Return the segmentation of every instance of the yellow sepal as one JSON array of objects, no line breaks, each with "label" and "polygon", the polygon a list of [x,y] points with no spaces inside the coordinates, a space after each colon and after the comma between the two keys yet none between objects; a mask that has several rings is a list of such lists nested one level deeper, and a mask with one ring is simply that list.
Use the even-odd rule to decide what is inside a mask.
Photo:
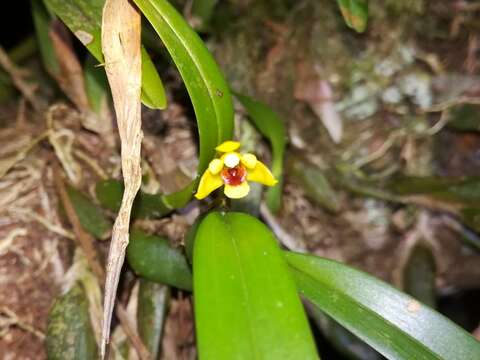
[{"label": "yellow sepal", "polygon": [[229,152],[233,152],[238,149],[239,149],[241,144],[239,142],[233,141],[226,141],[216,147],[215,149],[219,152],[225,153]]},{"label": "yellow sepal", "polygon": [[248,170],[247,179],[248,181],[252,181],[260,183],[269,186],[273,186],[278,182],[270,171],[262,162],[257,160],[255,167],[251,170]]},{"label": "yellow sepal", "polygon": [[234,186],[226,184],[224,190],[225,195],[230,198],[233,199],[238,199],[247,196],[250,190],[250,187],[247,181],[245,181],[239,185]]},{"label": "yellow sepal", "polygon": [[202,176],[196,193],[195,197],[200,200],[205,198],[212,192],[223,185],[222,177],[218,174],[214,175],[207,169]]}]

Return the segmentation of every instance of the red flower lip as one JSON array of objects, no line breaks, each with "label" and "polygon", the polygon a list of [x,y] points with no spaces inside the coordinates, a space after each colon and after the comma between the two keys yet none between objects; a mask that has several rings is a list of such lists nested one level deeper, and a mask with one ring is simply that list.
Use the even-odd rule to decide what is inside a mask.
[{"label": "red flower lip", "polygon": [[233,186],[237,186],[241,184],[245,181],[247,176],[247,172],[245,168],[239,165],[233,168],[226,168],[222,170],[221,175],[222,178],[225,184],[231,185]]}]

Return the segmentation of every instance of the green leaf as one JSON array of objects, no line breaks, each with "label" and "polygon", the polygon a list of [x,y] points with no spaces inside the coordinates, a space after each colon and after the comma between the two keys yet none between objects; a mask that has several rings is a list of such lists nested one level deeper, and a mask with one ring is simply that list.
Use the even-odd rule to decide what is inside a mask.
[{"label": "green leaf", "polygon": [[284,124],[278,114],[265,104],[243,95],[236,93],[234,94],[245,108],[249,115],[251,120],[258,129],[262,135],[268,139],[272,148],[272,162],[271,166],[273,175],[279,180],[278,184],[273,187],[268,189],[266,196],[267,205],[273,212],[277,212],[281,206],[281,200],[283,180],[283,165],[286,142],[286,133]]},{"label": "green leaf", "polygon": [[409,255],[408,260],[405,265],[403,272],[403,290],[408,294],[432,308],[436,308],[436,288],[435,284],[436,276],[436,267],[434,255],[431,248],[428,245],[420,244],[415,245]]},{"label": "green leaf", "polygon": [[50,75],[58,75],[60,71],[60,67],[49,34],[53,19],[46,9],[42,0],[31,0],[31,5],[33,21],[35,29],[35,33],[43,64]]},{"label": "green leaf", "polygon": [[292,279],[274,236],[266,226],[257,219],[242,213],[226,213],[212,212],[206,216],[199,226],[195,239],[193,260],[195,315],[197,334],[197,344],[200,358],[209,360],[222,359],[318,359],[308,323]]},{"label": "green leaf", "polygon": [[100,208],[95,204],[85,195],[71,186],[67,186],[67,193],[82,226],[87,232],[99,239],[104,239],[111,229],[112,225]]},{"label": "green leaf", "polygon": [[201,21],[200,28],[205,29],[209,24],[215,7],[219,0],[194,0],[192,7],[192,15]]},{"label": "green leaf", "polygon": [[479,119],[480,113],[480,106],[476,104],[462,104],[453,107],[449,110],[448,119],[448,128],[459,131],[466,131],[464,132],[476,131],[476,132],[480,131],[480,123]]},{"label": "green leaf", "polygon": [[165,109],[167,106],[167,101],[164,87],[159,75],[152,61],[145,48],[142,46],[141,50],[142,60],[142,77],[141,100],[144,105],[152,109]]},{"label": "green leaf", "polygon": [[86,91],[91,108],[95,113],[100,113],[102,109],[102,105],[106,102],[110,92],[108,83],[105,72],[102,68],[96,66],[97,62],[93,56],[89,55],[86,60],[84,64],[84,71],[85,85]]},{"label": "green leaf", "polygon": [[285,252],[285,257],[290,265],[300,293],[327,314],[389,359],[431,359],[472,360],[480,358],[480,343],[465,331],[438,313],[409,296],[366,274],[334,261],[313,256]]},{"label": "green leaf", "polygon": [[458,203],[465,205],[476,206],[480,201],[480,177],[476,176],[466,177],[440,177],[432,176],[424,177],[404,176],[391,180],[387,187],[391,191],[399,195],[405,196],[406,195],[425,194],[433,198],[444,201]]},{"label": "green leaf", "polygon": [[340,211],[340,201],[337,194],[324,174],[319,168],[305,162],[296,157],[290,157],[288,163],[288,172],[303,188],[308,198],[309,198],[324,208],[333,213]]},{"label": "green leaf", "polygon": [[[136,196],[132,210],[132,218],[157,218],[166,215],[175,209],[185,206],[191,198],[196,183],[192,182],[186,189],[169,195],[155,194],[148,194],[141,191]],[[122,199],[124,188],[124,184],[117,180],[101,180],[96,185],[96,195],[99,201],[102,206],[115,212],[119,210]]]},{"label": "green leaf", "polygon": [[136,274],[149,280],[173,286],[182,289],[191,290],[192,286],[191,272],[185,257],[180,249],[172,247],[167,239],[157,236],[147,234],[138,230],[132,230],[130,237],[130,241],[127,250],[127,259],[130,265]]},{"label": "green leaf", "polygon": [[47,330],[46,345],[48,359],[55,360],[87,360],[96,359],[98,351],[90,320],[88,299],[82,286],[77,284],[64,295],[58,298],[49,314]]},{"label": "green leaf", "polygon": [[216,63],[201,39],[176,10],[165,0],[133,0],[149,21],[162,40],[176,65],[185,84],[193,105],[197,120],[200,142],[198,174],[202,173],[207,167],[209,162],[215,154],[215,147],[224,141],[232,138],[233,126],[233,107],[229,89]]},{"label": "green leaf", "polygon": [[322,334],[335,349],[347,359],[352,360],[383,360],[384,358],[374,349],[354,335],[331,318],[323,313],[319,308],[307,303],[309,316],[314,324],[321,330]]},{"label": "green leaf", "polygon": [[[72,0],[68,1],[60,0],[45,0],[47,5],[66,25],[85,46],[96,59],[103,64],[103,55],[101,47],[101,34],[102,12],[105,0]],[[149,56],[144,47],[142,47],[142,102],[147,106],[153,108],[164,109],[166,106],[166,97],[164,88],[159,76]]]},{"label": "green leaf", "polygon": [[337,0],[341,12],[345,22],[347,26],[351,28],[360,33],[364,32],[367,26],[368,14],[368,0]]},{"label": "green leaf", "polygon": [[137,317],[138,331],[143,342],[149,351],[152,359],[157,359],[159,354],[160,346],[165,318],[170,292],[168,287],[160,284],[143,279],[140,279],[140,283],[138,299]]}]

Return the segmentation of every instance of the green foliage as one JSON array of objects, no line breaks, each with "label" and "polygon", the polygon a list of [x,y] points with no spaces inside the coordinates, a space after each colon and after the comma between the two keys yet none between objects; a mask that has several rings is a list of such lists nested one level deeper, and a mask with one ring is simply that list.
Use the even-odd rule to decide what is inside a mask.
[{"label": "green foliage", "polygon": [[138,299],[137,317],[138,331],[140,336],[151,355],[151,359],[157,359],[159,354],[162,334],[170,292],[168,287],[160,284],[158,284],[141,278],[140,283]]},{"label": "green foliage", "polygon": [[194,277],[194,294],[198,352],[202,359],[318,359],[306,317],[296,292],[295,286],[276,241],[269,229],[257,219],[242,213],[230,213],[210,212],[201,223],[196,234],[193,259]]},{"label": "green foliage", "polygon": [[77,284],[64,295],[57,299],[49,315],[48,322],[46,343],[48,359],[55,360],[87,360],[96,359],[98,351],[90,321],[89,308],[88,300],[82,286]]},{"label": "green foliage", "polygon": [[293,177],[302,187],[309,198],[330,212],[335,213],[339,211],[340,206],[340,202],[337,194],[330,184],[327,178],[320,169],[297,159],[298,158],[293,158],[289,163],[289,172]]},{"label": "green foliage", "polygon": [[191,99],[195,111],[200,139],[200,147],[198,173],[202,173],[207,167],[209,162],[215,154],[215,147],[224,141],[232,139],[233,131],[233,107],[229,89],[215,61],[201,39],[176,10],[165,0],[133,0],[149,21],[164,43],[181,75]]},{"label": "green foliage", "polygon": [[480,358],[480,343],[469,334],[438,313],[407,295],[380,281],[366,274],[334,261],[313,256],[286,252],[285,257],[291,267],[300,293],[307,299],[327,314],[389,359],[431,359],[472,360]]},{"label": "green foliage", "polygon": [[448,127],[453,130],[469,132],[472,131],[480,132],[480,106],[472,104],[464,104],[453,107],[449,112],[449,118]]},{"label": "green foliage", "polygon": [[[157,218],[166,215],[176,208],[180,208],[186,205],[190,199],[196,184],[194,181],[186,189],[169,195],[155,194],[148,194],[142,191],[137,194],[132,210],[132,218]],[[118,180],[101,180],[96,185],[96,195],[101,205],[106,208],[116,212],[119,210],[122,199],[124,188],[124,184]]]},{"label": "green foliage", "polygon": [[347,26],[351,28],[360,33],[364,32],[367,26],[368,14],[368,0],[337,0],[340,10]]},{"label": "green foliage", "polygon": [[208,26],[213,14],[214,9],[218,2],[218,0],[194,0],[192,7],[192,15],[196,17],[201,23],[199,28],[204,29]]},{"label": "green foliage", "polygon": [[84,63],[84,73],[86,93],[92,110],[97,113],[101,113],[103,104],[106,104],[109,97],[109,87],[105,72],[103,69],[96,66],[96,61],[93,56],[89,55]]},{"label": "green foliage", "polygon": [[436,267],[434,255],[431,248],[429,246],[422,244],[417,244],[412,250],[405,265],[403,273],[403,288],[405,292],[425,304],[433,308],[436,308],[436,301],[435,297],[436,293],[435,283],[436,277]]},{"label": "green foliage", "polygon": [[279,180],[278,184],[272,187],[267,190],[266,199],[267,204],[273,212],[277,212],[281,206],[281,199],[283,187],[283,163],[287,138],[284,124],[279,115],[266,105],[249,97],[236,93],[235,95],[248,112],[251,120],[258,129],[262,135],[268,139],[272,147],[272,162],[271,167],[273,175]]},{"label": "green foliage", "polygon": [[140,276],[152,281],[158,282],[191,291],[192,287],[191,271],[181,250],[170,245],[167,239],[157,236],[149,235],[138,230],[133,230],[130,235],[130,242],[127,248],[127,260],[134,271]]},{"label": "green foliage", "polygon": [[112,225],[100,208],[95,204],[85,195],[71,186],[67,186],[67,193],[76,213],[83,228],[89,233],[97,238],[102,239],[109,233]]},{"label": "green foliage", "polygon": [[49,36],[49,32],[53,21],[52,17],[46,9],[42,0],[31,0],[32,15],[38,47],[41,55],[43,64],[47,71],[52,75],[58,75],[60,71],[59,64]]},{"label": "green foliage", "polygon": [[[57,0],[44,0],[46,4],[65,24],[86,47],[95,58],[101,63],[103,62],[103,55],[101,45],[101,29],[102,11],[105,0],[73,0],[69,1]],[[166,97],[164,88],[159,76],[146,50],[142,46],[142,102],[148,107],[162,109],[166,107]],[[46,39],[41,40],[46,42]]]}]

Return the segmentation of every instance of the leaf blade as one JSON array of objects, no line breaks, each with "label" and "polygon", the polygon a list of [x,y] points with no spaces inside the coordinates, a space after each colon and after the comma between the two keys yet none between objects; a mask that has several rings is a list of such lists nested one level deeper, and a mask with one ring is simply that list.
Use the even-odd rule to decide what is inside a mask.
[{"label": "leaf blade", "polygon": [[[55,0],[45,0],[46,3],[74,34],[90,52],[100,63],[104,62],[101,46],[101,32],[102,10],[105,0],[75,0],[71,1]],[[153,108],[162,109],[166,108],[167,104],[165,90],[160,78],[149,56],[144,47],[142,47],[142,102],[147,106]]]},{"label": "leaf blade", "polygon": [[211,359],[318,359],[307,321],[293,283],[283,260],[277,243],[270,231],[257,219],[242,213],[223,213],[214,212],[206,216],[199,226],[194,245],[194,287],[198,346],[200,358]]},{"label": "leaf blade", "polygon": [[152,281],[174,286],[181,289],[188,290],[192,290],[192,283],[191,272],[186,259],[180,249],[172,247],[166,238],[147,234],[141,231],[134,229],[131,233],[131,240],[127,248],[127,258],[130,265],[138,275]]},{"label": "leaf blade", "polygon": [[272,212],[277,212],[281,206],[281,199],[283,183],[283,165],[286,143],[286,132],[284,124],[280,116],[264,103],[255,100],[247,96],[235,93],[236,97],[246,109],[252,121],[262,135],[268,139],[272,148],[272,162],[271,166],[273,175],[280,181],[276,185],[268,189],[266,195],[266,202]]},{"label": "leaf blade", "polygon": [[366,274],[334,261],[313,256],[285,252],[285,257],[292,269],[299,290],[306,298],[389,359],[455,359],[472,360],[480,357],[480,343],[463,330],[439,314],[390,286]]},{"label": "leaf blade", "polygon": [[166,0],[134,0],[135,4],[140,8],[164,43],[179,71],[184,81],[196,114],[200,139],[200,145],[198,173],[202,173],[215,153],[214,147],[224,141],[231,139],[233,131],[233,107],[229,89],[213,58],[199,37],[176,10]]},{"label": "leaf blade", "polygon": [[347,26],[351,28],[360,33],[364,32],[367,26],[368,14],[368,0],[337,0],[340,10]]}]

